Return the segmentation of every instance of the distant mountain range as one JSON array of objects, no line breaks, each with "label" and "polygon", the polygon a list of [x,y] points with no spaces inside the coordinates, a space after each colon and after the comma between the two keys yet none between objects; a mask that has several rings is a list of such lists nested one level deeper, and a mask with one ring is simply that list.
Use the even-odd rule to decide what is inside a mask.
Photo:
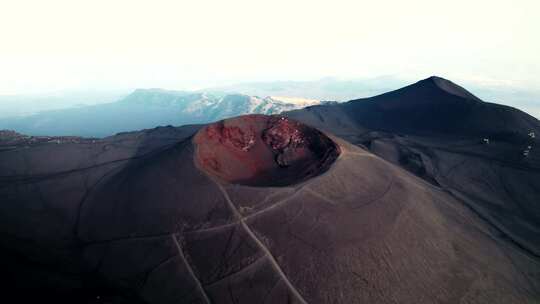
[{"label": "distant mountain range", "polygon": [[102,137],[121,132],[151,128],[161,125],[181,125],[206,123],[243,114],[275,114],[320,103],[316,100],[310,99],[279,97],[262,97],[239,94],[230,94],[219,92],[202,92],[174,91],[159,89],[137,89],[131,94],[116,102],[41,112],[37,114],[28,116],[7,118],[0,120],[0,129],[9,129],[29,135],[45,135],[64,136],[71,135],[91,137]]},{"label": "distant mountain range", "polygon": [[[178,126],[188,124],[200,124],[244,114],[274,114],[297,109],[326,102],[319,101],[336,101],[340,102],[380,95],[397,87],[406,86],[408,82],[392,76],[365,79],[347,80],[328,78],[312,81],[289,81],[255,82],[204,89],[197,91],[175,91],[159,89],[138,89],[131,92],[68,92],[38,96],[0,96],[0,129],[10,129],[24,134],[37,135],[102,137],[112,135],[119,132],[132,131],[167,125]],[[530,90],[526,91],[504,86],[467,85],[471,92],[483,100],[491,101],[516,107],[536,117],[540,117],[540,91]]]}]

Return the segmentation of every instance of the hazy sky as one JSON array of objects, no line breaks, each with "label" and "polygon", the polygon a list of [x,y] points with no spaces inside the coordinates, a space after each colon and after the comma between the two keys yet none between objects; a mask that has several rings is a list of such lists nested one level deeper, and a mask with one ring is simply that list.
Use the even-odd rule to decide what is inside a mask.
[{"label": "hazy sky", "polygon": [[308,0],[243,0],[141,1],[11,0],[0,0],[0,94],[33,93],[68,89],[111,89],[141,87],[159,87],[179,89],[219,85],[240,81],[281,80],[310,80],[328,76],[348,78],[393,75],[414,79],[436,74],[452,79],[505,84],[529,88],[540,87],[540,0],[499,1],[495,0],[410,1]]}]

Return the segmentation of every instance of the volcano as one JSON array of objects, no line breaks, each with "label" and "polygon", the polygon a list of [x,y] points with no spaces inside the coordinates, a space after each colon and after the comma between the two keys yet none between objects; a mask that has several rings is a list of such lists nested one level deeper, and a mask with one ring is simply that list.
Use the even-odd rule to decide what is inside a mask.
[{"label": "volcano", "polygon": [[[482,102],[451,83],[436,79],[428,79],[412,86],[367,100],[309,108],[280,116],[246,115],[206,125],[160,128],[120,134],[102,139],[31,137],[5,132],[0,142],[0,260],[4,271],[3,294],[23,302],[52,301],[63,303],[457,303],[532,303],[540,298],[540,262],[537,255],[538,208],[532,203],[539,198],[535,148],[530,148],[528,157],[517,156],[521,143],[534,146],[535,121],[523,113]],[[450,116],[461,112],[467,129],[433,108],[445,107]],[[475,117],[489,117],[506,117],[506,123],[475,121]]]}]

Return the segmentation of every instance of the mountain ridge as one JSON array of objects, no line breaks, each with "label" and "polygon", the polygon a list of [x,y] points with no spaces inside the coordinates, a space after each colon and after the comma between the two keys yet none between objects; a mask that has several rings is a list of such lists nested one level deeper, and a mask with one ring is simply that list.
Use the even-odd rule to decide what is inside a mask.
[{"label": "mountain ridge", "polygon": [[176,91],[152,88],[154,89],[138,89],[116,102],[44,112],[30,116],[0,120],[0,129],[12,129],[24,134],[38,136],[74,136],[97,137],[109,136],[117,133],[151,128],[161,125],[180,125],[206,123],[222,119],[245,114],[276,114],[286,111],[300,108],[305,104],[283,101],[269,96],[264,98],[237,93]]},{"label": "mountain ridge", "polygon": [[340,104],[332,108],[324,105],[308,107],[307,111],[312,111],[314,115],[326,115],[326,120],[334,116],[359,127],[405,133],[441,133],[458,136],[462,135],[475,136],[502,136],[508,138],[517,134],[520,136],[534,130],[538,130],[538,120],[525,112],[509,106],[482,101],[470,92],[446,79],[438,77],[430,77],[396,90],[371,97],[353,100]]}]

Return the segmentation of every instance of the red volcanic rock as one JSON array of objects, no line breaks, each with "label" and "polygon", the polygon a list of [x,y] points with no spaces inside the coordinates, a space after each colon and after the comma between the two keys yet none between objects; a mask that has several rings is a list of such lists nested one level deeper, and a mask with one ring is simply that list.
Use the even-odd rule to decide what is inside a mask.
[{"label": "red volcanic rock", "polygon": [[197,133],[194,139],[196,146],[195,160],[200,169],[227,182],[256,186],[282,186],[298,183],[320,174],[327,170],[339,154],[339,147],[329,138],[320,131],[290,119],[278,116],[248,115],[217,122],[202,129]]}]

